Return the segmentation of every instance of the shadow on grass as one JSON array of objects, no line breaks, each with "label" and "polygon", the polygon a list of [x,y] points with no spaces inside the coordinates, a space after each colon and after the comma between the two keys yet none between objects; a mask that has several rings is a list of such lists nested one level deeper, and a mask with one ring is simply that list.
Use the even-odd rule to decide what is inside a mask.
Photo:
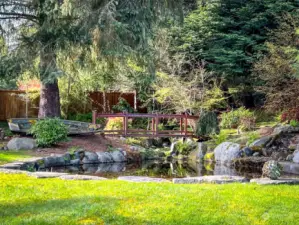
[{"label": "shadow on grass", "polygon": [[0,204],[0,225],[27,224],[64,224],[62,225],[71,224],[144,224],[152,224],[148,221],[141,221],[131,217],[126,217],[117,213],[120,209],[119,203],[120,199],[103,197],[84,197],[80,198],[77,198],[54,200],[22,202],[11,204]]}]

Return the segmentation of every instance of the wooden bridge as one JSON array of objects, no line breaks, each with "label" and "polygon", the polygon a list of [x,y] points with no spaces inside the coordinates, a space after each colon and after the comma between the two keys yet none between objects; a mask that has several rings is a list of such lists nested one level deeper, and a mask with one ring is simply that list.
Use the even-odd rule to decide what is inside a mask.
[{"label": "wooden bridge", "polygon": [[[105,119],[114,118],[122,118],[123,126],[123,130],[103,130],[104,136],[113,136],[136,137],[195,137],[194,132],[188,130],[191,121],[197,121],[199,117],[197,116],[192,116],[185,114],[178,115],[156,114],[132,114],[128,113],[110,114],[98,114],[97,111],[93,111],[92,121],[95,125],[98,118],[107,118]],[[142,129],[129,129],[128,124],[129,126],[129,120],[135,118],[145,118],[151,120],[151,129],[146,130]],[[176,119],[179,124],[179,130],[159,130],[159,124],[162,119]]]}]

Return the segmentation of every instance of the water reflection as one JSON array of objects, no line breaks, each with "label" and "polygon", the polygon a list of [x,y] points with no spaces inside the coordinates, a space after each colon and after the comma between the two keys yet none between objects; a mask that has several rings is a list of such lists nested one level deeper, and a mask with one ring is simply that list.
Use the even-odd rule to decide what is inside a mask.
[{"label": "water reflection", "polygon": [[145,161],[147,162],[128,164],[124,163],[102,164],[87,164],[80,166],[76,167],[72,166],[66,167],[62,167],[48,168],[43,170],[45,171],[62,172],[93,175],[106,177],[111,178],[122,176],[145,176],[167,178],[171,178],[192,177],[208,175],[239,175],[247,177],[247,178],[260,177],[261,171],[257,170],[245,171],[238,171],[230,166],[217,164],[206,162],[198,163],[194,161],[190,161],[186,162],[182,161],[175,161],[171,162],[165,161]]}]

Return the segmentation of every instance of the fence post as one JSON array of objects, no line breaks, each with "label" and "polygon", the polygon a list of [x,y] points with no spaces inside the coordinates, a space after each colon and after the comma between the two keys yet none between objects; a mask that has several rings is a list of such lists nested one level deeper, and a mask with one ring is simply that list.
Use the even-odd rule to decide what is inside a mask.
[{"label": "fence post", "polygon": [[123,113],[123,125],[124,131],[123,129],[124,133],[123,131],[124,136],[127,136],[128,122],[128,118],[126,114],[127,113]]},{"label": "fence post", "polygon": [[156,130],[155,135],[158,135],[159,131],[158,124],[159,126],[159,117],[160,116],[156,115],[156,125],[155,123]]},{"label": "fence post", "polygon": [[187,135],[188,120],[187,113],[185,113],[185,124],[184,131],[186,137]]},{"label": "fence post", "polygon": [[97,114],[97,110],[93,110],[92,113],[92,124],[96,125]]}]

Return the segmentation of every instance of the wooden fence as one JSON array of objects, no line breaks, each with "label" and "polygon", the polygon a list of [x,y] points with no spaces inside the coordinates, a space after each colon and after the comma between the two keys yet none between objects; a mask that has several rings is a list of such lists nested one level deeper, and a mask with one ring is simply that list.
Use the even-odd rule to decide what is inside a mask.
[{"label": "wooden fence", "polygon": [[26,92],[24,91],[1,90],[0,90],[0,120],[5,120],[9,118],[18,118],[33,117],[37,117],[38,113],[37,102],[33,102],[28,99],[26,105]]},{"label": "wooden fence", "polygon": [[[27,107],[26,104],[26,91],[4,90],[0,90],[0,120],[6,120],[10,118],[16,118],[29,117],[38,117],[38,105],[39,99],[33,102],[27,99]],[[100,113],[102,112],[111,113],[113,110],[113,106],[117,104],[120,97],[124,98],[128,102],[132,108],[137,109],[142,111],[139,112],[145,112],[144,109],[140,109],[139,106],[140,105],[136,98],[136,94],[134,92],[130,93],[110,92],[105,93],[99,92],[93,92],[89,94],[91,102],[90,109],[96,110]],[[73,113],[84,113],[82,108],[82,112],[78,109],[79,110]]]}]

